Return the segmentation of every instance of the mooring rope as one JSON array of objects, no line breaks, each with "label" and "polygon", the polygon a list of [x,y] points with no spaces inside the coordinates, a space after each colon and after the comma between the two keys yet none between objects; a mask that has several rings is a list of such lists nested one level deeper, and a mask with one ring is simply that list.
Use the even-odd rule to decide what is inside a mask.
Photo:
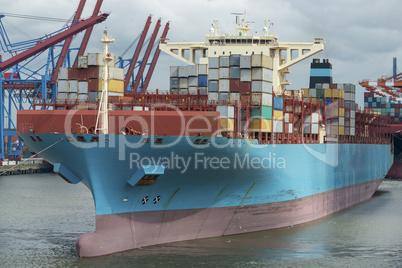
[{"label": "mooring rope", "polygon": [[14,169],[20,165],[21,165],[27,161],[30,160],[36,156],[42,153],[55,145],[60,142],[63,141],[63,138],[60,138],[59,140],[45,148],[39,152],[21,161],[16,165],[15,165],[11,168],[0,173],[0,177],[1,176],[6,173],[13,170]]}]

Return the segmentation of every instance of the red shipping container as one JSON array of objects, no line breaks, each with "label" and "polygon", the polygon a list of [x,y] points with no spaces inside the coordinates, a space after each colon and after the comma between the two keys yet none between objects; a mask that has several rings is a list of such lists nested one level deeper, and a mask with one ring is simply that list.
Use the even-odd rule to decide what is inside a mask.
[{"label": "red shipping container", "polygon": [[343,99],[339,99],[338,102],[338,107],[343,108],[345,107],[345,100]]},{"label": "red shipping container", "polygon": [[94,92],[98,91],[99,81],[98,79],[89,79],[88,82],[88,91]]},{"label": "red shipping container", "polygon": [[68,79],[71,80],[87,81],[88,79],[88,69],[72,68],[68,68]]},{"label": "red shipping container", "polygon": [[240,92],[240,80],[238,79],[231,79],[230,82],[230,86],[229,88],[230,92]]},{"label": "red shipping container", "polygon": [[381,108],[386,108],[386,104],[381,104]]},{"label": "red shipping container", "polygon": [[241,82],[239,83],[240,89],[240,93],[243,94],[251,94],[251,82]]},{"label": "red shipping container", "polygon": [[330,89],[337,89],[338,88],[336,83],[331,83],[333,84],[330,84],[329,88],[330,86]]}]

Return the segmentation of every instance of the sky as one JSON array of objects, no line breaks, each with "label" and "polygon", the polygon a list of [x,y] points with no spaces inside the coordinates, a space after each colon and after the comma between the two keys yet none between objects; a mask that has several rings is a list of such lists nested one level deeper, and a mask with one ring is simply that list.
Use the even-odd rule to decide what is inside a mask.
[{"label": "sky", "polygon": [[[278,37],[280,42],[313,42],[314,37],[323,37],[325,42],[324,51],[291,67],[291,73],[288,77],[292,83],[287,89],[308,88],[311,59],[315,58],[328,59],[332,63],[334,83],[353,83],[357,85],[363,79],[375,80],[384,75],[391,76],[393,57],[397,57],[402,62],[402,17],[400,13],[402,4],[400,0],[373,1],[355,0],[341,0],[333,1],[311,0],[306,1],[294,0],[233,0],[229,1],[225,0],[154,0],[142,1],[104,0],[101,11],[111,13],[106,22],[96,25],[86,52],[102,52],[102,45],[99,41],[104,28],[108,27],[109,33],[115,40],[109,49],[117,56],[121,55],[140,34],[149,14],[153,15],[152,23],[148,35],[152,32],[158,18],[162,18],[161,34],[166,21],[170,21],[169,39],[173,42],[205,42],[205,35],[211,27],[213,20],[219,20],[219,31],[234,35],[235,16],[230,13],[247,11],[248,20],[252,22],[254,30],[261,34],[265,20],[269,20],[274,24],[270,31]],[[0,0],[1,12],[66,19],[72,18],[80,0],[40,0],[28,1],[16,0],[10,1]],[[54,22],[6,17],[2,19],[11,42],[17,42],[40,37],[64,27],[62,22]],[[162,52],[152,78],[149,88],[169,89],[169,66],[186,65]],[[82,19],[91,16],[96,0],[87,0]],[[362,105],[363,89],[358,85],[357,100]],[[133,47],[124,57],[129,58],[135,52]],[[79,35],[73,40],[79,44]],[[1,51],[4,59],[8,57]]]}]

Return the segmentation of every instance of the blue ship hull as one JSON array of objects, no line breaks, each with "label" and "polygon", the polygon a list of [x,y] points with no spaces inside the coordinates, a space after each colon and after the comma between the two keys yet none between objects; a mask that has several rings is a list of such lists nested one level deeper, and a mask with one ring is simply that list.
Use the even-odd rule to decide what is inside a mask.
[{"label": "blue ship hull", "polygon": [[65,134],[37,134],[41,140],[32,141],[29,134],[20,134],[26,144],[32,149],[38,152],[42,151],[41,156],[56,166],[54,170],[71,183],[83,182],[92,192],[97,215],[95,234],[83,234],[78,241],[77,249],[79,256],[96,256],[153,244],[262,230],[292,225],[316,219],[370,198],[380,184],[380,179],[386,175],[392,163],[391,144],[296,144],[258,145],[256,141],[229,139],[223,137],[205,138],[204,144],[194,144],[198,137],[158,136],[144,142],[144,136],[127,135],[99,135],[99,141],[91,142],[92,134],[79,135],[82,141],[76,141],[77,135],[72,135],[73,141],[68,141]]}]

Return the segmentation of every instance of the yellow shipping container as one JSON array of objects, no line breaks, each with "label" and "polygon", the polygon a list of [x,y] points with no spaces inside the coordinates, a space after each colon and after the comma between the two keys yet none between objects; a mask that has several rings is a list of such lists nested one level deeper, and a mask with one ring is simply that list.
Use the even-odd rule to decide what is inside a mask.
[{"label": "yellow shipping container", "polygon": [[331,92],[332,98],[340,98],[339,89],[332,89],[332,94]]},{"label": "yellow shipping container", "polygon": [[332,98],[332,90],[330,89],[325,89],[324,93],[324,97],[327,98]]},{"label": "yellow shipping container", "polygon": [[343,99],[345,98],[345,91],[343,90],[339,90],[340,94],[340,98]]},{"label": "yellow shipping container", "polygon": [[273,113],[273,120],[283,120],[283,111],[274,110]]},{"label": "yellow shipping container", "polygon": [[303,95],[304,98],[308,98],[309,96],[309,89],[302,89]]},{"label": "yellow shipping container", "polygon": [[220,123],[222,132],[223,131],[234,131],[234,119],[222,118],[220,118]]},{"label": "yellow shipping container", "polygon": [[345,116],[344,113],[344,108],[339,108],[339,115],[340,117],[344,117]]},{"label": "yellow shipping container", "polygon": [[[124,81],[116,80],[109,80],[108,83],[108,90],[109,92],[124,93]],[[98,91],[102,91],[103,89],[103,79],[101,80],[99,80],[98,89]]]},{"label": "yellow shipping container", "polygon": [[339,135],[344,135],[344,126],[339,126]]},{"label": "yellow shipping container", "polygon": [[[261,132],[272,132],[272,120],[268,119],[262,119],[261,124]],[[250,121],[250,123],[249,128],[251,132],[252,132],[260,131],[260,119],[254,119]]]}]

